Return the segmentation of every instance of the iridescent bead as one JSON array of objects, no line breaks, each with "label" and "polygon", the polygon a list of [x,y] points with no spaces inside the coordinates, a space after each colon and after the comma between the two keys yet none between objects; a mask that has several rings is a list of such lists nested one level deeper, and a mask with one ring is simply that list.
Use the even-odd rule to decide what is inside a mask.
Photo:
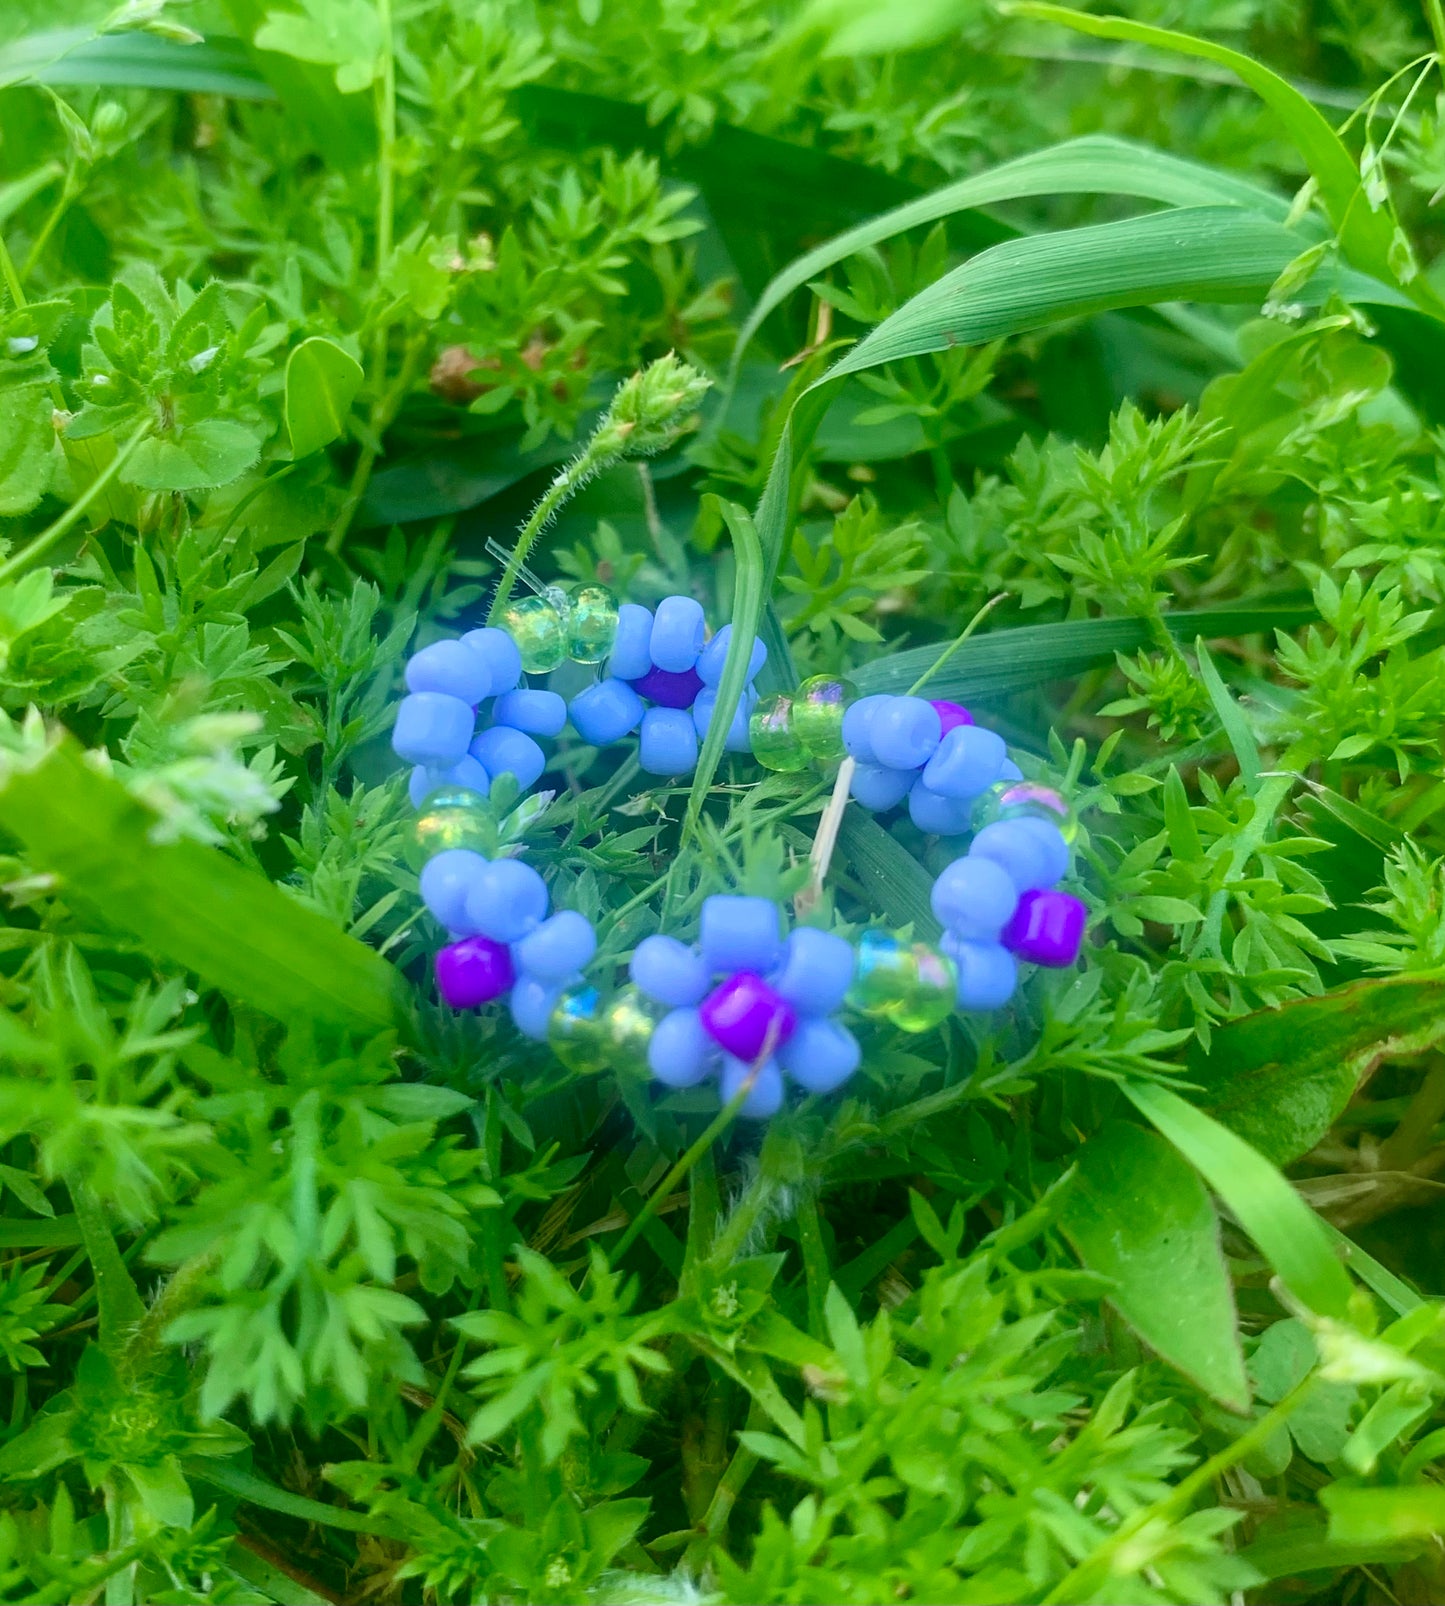
[{"label": "iridescent bead", "polygon": [[753,754],[760,764],[774,771],[791,772],[805,769],[811,761],[809,753],[797,736],[792,724],[793,704],[788,694],[776,693],[760,699],[749,720],[749,738]]},{"label": "iridescent bead", "polygon": [[557,668],[566,659],[568,646],[566,624],[556,603],[548,597],[531,595],[514,598],[502,612],[501,622],[519,650],[523,671],[529,674],[547,673]]},{"label": "iridescent bead", "polygon": [[610,590],[599,584],[577,586],[570,592],[568,616],[566,622],[567,654],[575,661],[589,664],[601,662],[611,654],[616,635],[619,613],[617,602]]},{"label": "iridescent bead", "polygon": [[617,1068],[647,1069],[649,1048],[660,1013],[636,986],[628,985],[618,991],[604,1010],[603,1025],[611,1051],[610,1063]]},{"label": "iridescent bead", "polygon": [[927,1031],[941,1024],[954,1009],[957,986],[957,970],[952,960],[926,944],[914,943],[911,952],[915,978],[905,997],[887,1012],[889,1021],[911,1034]]},{"label": "iridescent bead", "polygon": [[413,820],[411,831],[414,858],[418,866],[442,851],[463,847],[487,855],[495,850],[495,832],[487,799],[477,792],[460,788],[434,791],[426,798],[422,810]]},{"label": "iridescent bead", "polygon": [[815,758],[826,761],[841,760],[846,754],[842,733],[843,718],[847,708],[859,696],[856,687],[845,678],[819,674],[804,680],[793,692],[792,729],[807,751]]},{"label": "iridescent bead", "polygon": [[553,1050],[566,1067],[580,1074],[595,1074],[607,1068],[611,1061],[611,1044],[606,1015],[598,989],[590,984],[578,984],[564,990],[557,998],[548,1022],[547,1039]]},{"label": "iridescent bead", "polygon": [[1002,780],[983,793],[975,803],[974,826],[976,830],[994,822],[1018,818],[1042,819],[1055,826],[1070,845],[1077,835],[1077,818],[1069,802],[1055,789],[1041,783],[1027,780]]},{"label": "iridescent bead", "polygon": [[869,928],[859,936],[853,982],[847,1001],[860,1012],[874,1017],[887,1015],[911,996],[917,982],[917,963],[911,946],[881,928]]}]

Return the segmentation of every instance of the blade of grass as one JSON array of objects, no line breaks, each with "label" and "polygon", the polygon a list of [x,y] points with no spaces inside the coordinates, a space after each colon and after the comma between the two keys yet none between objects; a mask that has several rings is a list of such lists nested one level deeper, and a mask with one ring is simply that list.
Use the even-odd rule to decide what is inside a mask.
[{"label": "blade of grass", "polygon": [[98,35],[82,27],[33,34],[0,48],[0,87],[31,81],[61,87],[124,87],[219,95],[237,99],[268,100],[275,94],[252,64],[241,41],[222,37],[189,45],[140,31]]},{"label": "blade of grass", "polygon": [[1124,1091],[1136,1108],[1184,1155],[1225,1202],[1294,1296],[1319,1314],[1342,1319],[1347,1313],[1351,1292],[1349,1280],[1320,1221],[1281,1173],[1241,1138],[1171,1090],[1150,1082],[1125,1082]]}]

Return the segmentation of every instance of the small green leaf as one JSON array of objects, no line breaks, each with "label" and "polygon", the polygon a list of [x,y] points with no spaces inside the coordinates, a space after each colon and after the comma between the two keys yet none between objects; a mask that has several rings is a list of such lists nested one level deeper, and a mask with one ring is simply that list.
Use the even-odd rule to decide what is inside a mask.
[{"label": "small green leaf", "polygon": [[1351,1285],[1319,1220],[1277,1169],[1241,1138],[1169,1089],[1155,1083],[1129,1082],[1123,1088],[1136,1107],[1175,1145],[1230,1208],[1296,1298],[1319,1314],[1344,1318],[1350,1305]]},{"label": "small green leaf", "polygon": [[1321,1490],[1320,1498],[1329,1514],[1329,1539],[1338,1544],[1377,1545],[1407,1540],[1432,1541],[1445,1531],[1445,1485],[1423,1484],[1403,1487],[1357,1488],[1337,1483]]},{"label": "small green leaf", "polygon": [[1287,1164],[1310,1150],[1324,1137],[1363,1079],[1383,1059],[1419,1054],[1445,1040],[1445,978],[1435,974],[1373,979],[1242,1017],[1216,1029],[1207,1055],[1195,1044],[1190,1075],[1205,1089],[1198,1102],[1277,1165]]},{"label": "small green leaf", "polygon": [[1223,1404],[1241,1412],[1250,1403],[1231,1286],[1220,1246],[1218,1224],[1209,1195],[1193,1169],[1166,1139],[1131,1123],[1111,1120],[1077,1153],[1075,1177],[1064,1191],[1057,1219],[1085,1266],[1115,1281],[1108,1299],[1153,1350]]},{"label": "small green leaf", "polygon": [[185,1476],[173,1454],[154,1464],[125,1464],[124,1471],[134,1486],[148,1515],[163,1526],[184,1529],[190,1527],[194,1520],[194,1502]]},{"label": "small green leaf", "polygon": [[127,482],[146,490],[163,491],[187,491],[214,488],[236,480],[257,460],[261,442],[253,429],[232,420],[213,418],[191,423],[175,436],[155,436],[139,444],[122,475]]},{"label": "small green leaf", "polygon": [[286,365],[284,405],[285,417],[294,458],[304,458],[339,438],[345,430],[347,417],[364,378],[360,364],[334,341],[319,336],[306,339],[292,351]]},{"label": "small green leaf", "polygon": [[53,405],[47,394],[38,387],[7,389],[0,400],[0,517],[13,517],[31,511],[49,488],[55,457],[55,433],[52,421]]}]

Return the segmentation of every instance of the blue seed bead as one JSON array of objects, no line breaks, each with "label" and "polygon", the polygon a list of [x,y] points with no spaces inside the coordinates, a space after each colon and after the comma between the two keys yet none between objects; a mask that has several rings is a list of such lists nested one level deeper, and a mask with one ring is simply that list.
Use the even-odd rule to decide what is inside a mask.
[{"label": "blue seed bead", "polygon": [[775,991],[804,1015],[826,1015],[841,1005],[852,983],[855,965],[855,955],[851,944],[841,936],[809,927],[798,927],[788,937],[782,969],[769,980]]},{"label": "blue seed bead", "polygon": [[713,895],[704,900],[702,907],[700,944],[704,963],[710,972],[753,971],[763,976],[776,967],[783,955],[783,942],[779,929],[779,908],[772,900],[758,897],[727,895]]},{"label": "blue seed bead", "polygon": [[954,962],[958,975],[956,1001],[959,1008],[969,1010],[992,1010],[1003,1006],[1013,994],[1017,985],[1017,965],[1013,955],[999,943],[961,940],[946,932],[939,946]]},{"label": "blue seed bead", "polygon": [[507,632],[497,627],[485,627],[465,633],[461,639],[462,643],[480,657],[488,669],[490,680],[490,695],[500,695],[516,687],[522,678],[522,663],[520,650]]},{"label": "blue seed bead", "polygon": [[778,1062],[790,1078],[808,1093],[821,1094],[832,1092],[850,1078],[857,1069],[861,1059],[860,1045],[849,1030],[837,1022],[822,1018],[800,1020],[794,1034],[778,1053]]},{"label": "blue seed bead", "polygon": [[702,958],[694,950],[673,937],[656,934],[643,939],[635,948],[629,967],[630,978],[641,991],[658,1002],[674,1008],[697,1005],[709,990],[710,974]]},{"label": "blue seed bead", "polygon": [[973,941],[995,941],[1017,906],[1019,894],[1011,878],[1001,865],[986,857],[966,856],[955,860],[938,875],[931,892],[931,907],[940,924],[958,938]]},{"label": "blue seed bead", "polygon": [[996,733],[979,725],[956,727],[944,736],[938,748],[924,768],[923,781],[931,791],[955,799],[972,799],[985,791],[997,781],[1006,755],[1005,743]]},{"label": "blue seed bead", "polygon": [[909,793],[909,814],[915,825],[925,833],[946,836],[961,835],[969,829],[972,821],[972,804],[968,801],[947,797],[933,791],[920,778]]},{"label": "blue seed bead", "polygon": [[1016,819],[993,822],[978,832],[969,846],[969,855],[994,860],[1007,872],[1020,893],[1031,890],[1041,890],[1051,884],[1051,858],[1048,850],[1030,830],[1024,829],[1025,821]]},{"label": "blue seed bead", "polygon": [[421,649],[406,664],[405,677],[406,686],[411,693],[432,692],[448,694],[474,706],[492,694],[491,673],[483,657],[460,640],[441,640]]},{"label": "blue seed bead", "polygon": [[399,705],[392,738],[393,750],[406,762],[449,768],[465,755],[475,727],[475,712],[467,702],[448,694],[433,692],[408,694]]},{"label": "blue seed bead", "polygon": [[1022,770],[1010,759],[1005,758],[999,772],[998,781],[1018,781],[1024,779]]},{"label": "blue seed bead", "polygon": [[845,710],[842,725],[842,737],[848,753],[860,764],[875,765],[879,763],[871,742],[871,722],[876,711],[891,699],[886,694],[872,694],[858,699]]},{"label": "blue seed bead", "polygon": [[[716,688],[720,684],[732,636],[732,624],[723,626],[704,647],[697,660],[696,669],[705,686]],[[755,638],[752,646],[746,681],[749,685],[755,678],[767,660],[767,646],[759,639]]]},{"label": "blue seed bead", "polygon": [[535,784],[546,768],[546,757],[540,746],[529,735],[507,726],[494,726],[478,734],[471,745],[471,753],[494,779],[505,773],[513,774],[521,790],[525,791]]},{"label": "blue seed bead", "polygon": [[644,705],[638,694],[622,680],[608,677],[587,688],[571,700],[568,711],[574,728],[583,740],[593,746],[604,747],[621,739],[637,726],[643,717]]},{"label": "blue seed bead", "polygon": [[523,688],[510,691],[499,697],[493,707],[493,721],[495,725],[509,727],[532,735],[551,738],[559,735],[567,720],[567,704],[560,695],[548,690]]},{"label": "blue seed bead", "polygon": [[426,797],[436,790],[459,787],[477,792],[483,796],[489,795],[490,778],[484,766],[469,753],[449,768],[432,768],[417,765],[412,771],[408,783],[408,795],[413,806],[420,809]]},{"label": "blue seed bead", "polygon": [[547,1041],[550,1020],[559,994],[563,989],[561,985],[545,983],[534,977],[523,975],[515,981],[510,996],[510,1011],[514,1024],[523,1035],[535,1041]]},{"label": "blue seed bead", "polygon": [[612,649],[608,662],[608,674],[620,680],[640,679],[653,666],[650,651],[650,643],[654,620],[651,610],[635,603],[622,603],[618,611],[618,620]]},{"label": "blue seed bead", "polygon": [[427,861],[420,874],[421,895],[429,911],[450,932],[472,933],[466,910],[467,896],[477,884],[489,861],[471,849],[456,848],[443,850]]},{"label": "blue seed bead", "polygon": [[698,738],[690,710],[675,709],[657,706],[647,709],[641,724],[639,751],[639,764],[643,771],[657,776],[676,776],[689,773],[696,766],[698,755]]},{"label": "blue seed bead", "polygon": [[1037,842],[1044,855],[1044,872],[1047,877],[1046,885],[1051,886],[1061,879],[1068,870],[1070,859],[1070,847],[1057,826],[1045,819],[1024,817],[1009,823],[1025,827]]},{"label": "blue seed bead", "polygon": [[650,639],[650,654],[652,662],[657,667],[670,672],[683,672],[695,666],[703,644],[705,621],[702,606],[694,598],[676,595],[665,598],[657,608]]},{"label": "blue seed bead", "polygon": [[466,915],[473,930],[500,943],[518,942],[541,924],[547,913],[549,896],[546,884],[534,868],[515,858],[489,861],[475,878],[466,897]]},{"label": "blue seed bead", "polygon": [[850,786],[850,794],[864,807],[875,812],[883,812],[896,806],[907,796],[917,781],[917,771],[893,769],[870,763],[856,763]]},{"label": "blue seed bead", "polygon": [[[724,745],[727,752],[750,752],[749,729],[749,718],[759,699],[757,693],[748,687],[740,699]],[[699,738],[705,738],[709,729],[717,697],[717,689],[704,685],[693,704],[691,713]]]},{"label": "blue seed bead", "polygon": [[940,744],[942,733],[941,717],[929,701],[919,697],[903,696],[890,698],[872,713],[868,725],[868,736],[876,761],[891,768],[917,769],[926,764]]},{"label": "blue seed bead", "polygon": [[699,1011],[694,1007],[674,1008],[655,1025],[648,1047],[648,1064],[654,1078],[668,1087],[683,1088],[694,1086],[704,1079],[717,1061],[717,1047],[703,1026]]},{"label": "blue seed bead", "polygon": [[[781,1070],[775,1060],[769,1060],[760,1069],[750,1092],[739,1109],[739,1116],[751,1119],[766,1119],[777,1113],[783,1103],[785,1091]],[[719,1091],[724,1104],[730,1103],[753,1071],[752,1065],[731,1055],[723,1054]]]},{"label": "blue seed bead", "polygon": [[582,969],[593,957],[597,944],[594,928],[585,916],[574,910],[563,910],[546,919],[516,944],[513,956],[519,970],[550,984],[560,982]]}]

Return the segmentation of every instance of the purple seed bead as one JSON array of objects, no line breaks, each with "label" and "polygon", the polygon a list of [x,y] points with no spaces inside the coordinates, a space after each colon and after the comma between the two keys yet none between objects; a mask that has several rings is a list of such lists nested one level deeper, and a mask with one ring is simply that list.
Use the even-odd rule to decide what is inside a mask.
[{"label": "purple seed bead", "polygon": [[[705,685],[715,688],[720,684],[732,635],[732,624],[727,624],[722,627],[705,646],[699,656],[696,667],[698,673]],[[767,655],[766,645],[756,637],[752,646],[746,680],[749,684],[755,679],[766,661]]]},{"label": "purple seed bead", "polygon": [[658,1002],[674,1008],[697,1005],[708,992],[710,975],[700,955],[674,937],[655,934],[642,940],[635,949],[629,967],[630,978],[643,993]]},{"label": "purple seed bead", "polygon": [[510,999],[510,1012],[514,1023],[521,1034],[535,1041],[547,1041],[550,1018],[558,997],[563,989],[561,985],[545,983],[536,978],[523,975],[516,980]]},{"label": "purple seed bead", "polygon": [[667,707],[655,707],[647,710],[642,719],[639,747],[639,763],[642,770],[649,774],[661,776],[677,776],[689,773],[696,765],[698,756],[698,736],[691,716],[686,710]]},{"label": "purple seed bead", "polygon": [[467,917],[473,930],[502,943],[517,942],[538,926],[546,916],[549,898],[546,884],[536,870],[517,859],[487,861],[468,891],[466,902]]},{"label": "purple seed bead", "polygon": [[644,712],[643,702],[631,686],[622,680],[609,677],[590,686],[573,698],[569,706],[569,717],[574,728],[583,741],[593,746],[604,747],[621,739],[640,723]]},{"label": "purple seed bead", "polygon": [[990,823],[975,835],[969,847],[970,856],[992,859],[1006,870],[1020,893],[1047,887],[1054,878],[1050,873],[1051,862],[1048,850],[1029,829],[1018,829],[1026,823],[1021,820],[1003,820]]},{"label": "purple seed bead", "polygon": [[871,694],[858,699],[845,710],[842,725],[842,737],[848,753],[861,765],[876,765],[880,763],[871,743],[871,722],[876,711],[891,699],[885,694]]},{"label": "purple seed bead", "polygon": [[965,856],[952,862],[938,875],[931,892],[931,907],[940,924],[960,939],[975,941],[995,941],[1017,907],[1019,894],[1011,878],[1002,866],[985,857]]},{"label": "purple seed bead", "polygon": [[1010,951],[1025,961],[1048,967],[1064,968],[1073,964],[1078,956],[1087,918],[1087,906],[1067,892],[1030,890],[1023,894],[1013,916],[1003,930],[1001,940]]},{"label": "purple seed bead", "polygon": [[545,920],[515,945],[515,960],[519,971],[553,985],[584,968],[596,951],[597,941],[593,926],[581,912],[563,909]]},{"label": "purple seed bead", "polygon": [[692,707],[704,685],[696,671],[690,668],[681,672],[653,668],[631,682],[632,689],[642,697],[661,707],[672,709],[687,709]]},{"label": "purple seed bead", "polygon": [[650,651],[650,639],[654,621],[652,611],[635,603],[624,603],[619,606],[617,625],[611,654],[607,666],[609,676],[623,680],[632,680],[644,676],[652,666]]},{"label": "purple seed bead", "polygon": [[731,895],[713,895],[703,901],[700,925],[700,944],[705,965],[711,974],[745,970],[765,974],[775,969],[783,955],[783,941],[779,929],[779,910],[775,903],[766,898]]},{"label": "purple seed bead", "polygon": [[522,677],[522,664],[520,650],[506,630],[490,626],[468,632],[461,637],[462,644],[475,653],[487,667],[490,680],[490,694],[497,697],[518,685]]},{"label": "purple seed bead", "polygon": [[405,683],[410,693],[433,692],[454,696],[474,707],[492,693],[491,674],[484,659],[461,640],[443,640],[431,644],[413,655],[405,669]]},{"label": "purple seed bead", "polygon": [[435,957],[435,973],[441,998],[451,1008],[460,1010],[477,1008],[499,997],[514,984],[514,969],[508,947],[483,936],[471,936],[450,944],[439,950]]},{"label": "purple seed bead", "polygon": [[809,927],[798,927],[790,934],[782,967],[771,979],[771,984],[779,995],[802,1015],[811,1016],[825,1015],[840,1007],[852,983],[856,961],[852,945],[841,936]]},{"label": "purple seed bead", "polygon": [[778,1052],[778,1062],[791,1080],[808,1092],[818,1094],[830,1093],[853,1075],[861,1061],[861,1050],[852,1033],[835,1021],[823,1018],[801,1020],[791,1040]]},{"label": "purple seed bead", "polygon": [[694,669],[703,645],[705,619],[702,607],[694,598],[678,595],[663,598],[656,611],[650,641],[651,662],[660,669],[677,673]]},{"label": "purple seed bead", "polygon": [[952,730],[964,726],[970,726],[975,723],[972,714],[961,705],[948,700],[932,699],[930,704],[938,712],[944,737]]},{"label": "purple seed bead", "polygon": [[954,799],[973,799],[991,787],[998,778],[1006,753],[1005,743],[996,733],[979,726],[959,726],[946,735],[924,768],[923,781],[933,791]]},{"label": "purple seed bead", "polygon": [[916,771],[893,769],[870,763],[857,762],[850,784],[850,795],[864,807],[874,812],[883,812],[896,806],[908,795],[918,779]]},{"label": "purple seed bead", "polygon": [[[757,1072],[750,1091],[739,1110],[740,1116],[750,1119],[766,1119],[777,1113],[784,1101],[785,1089],[781,1070],[775,1060],[769,1060]],[[724,1104],[730,1103],[754,1074],[753,1063],[724,1054],[719,1082],[720,1096]]]},{"label": "purple seed bead", "polygon": [[559,694],[545,689],[522,688],[510,691],[497,698],[492,713],[494,725],[515,729],[533,736],[557,737],[567,720],[567,704]]},{"label": "purple seed bead", "polygon": [[958,939],[950,933],[945,933],[938,946],[954,962],[957,972],[956,1002],[959,1009],[983,1011],[1000,1008],[1012,997],[1017,985],[1017,966],[1012,954],[997,942],[978,942]]},{"label": "purple seed bead", "polygon": [[473,930],[466,912],[467,897],[490,862],[481,855],[466,848],[451,848],[436,854],[423,866],[420,875],[420,891],[427,908],[444,928],[450,931],[467,933]]},{"label": "purple seed bead", "polygon": [[920,779],[911,789],[909,795],[909,812],[914,824],[923,832],[943,836],[961,835],[968,830],[972,821],[972,806],[970,802],[945,796],[932,790]]},{"label": "purple seed bead", "polygon": [[705,1031],[697,1008],[674,1008],[655,1025],[647,1050],[648,1064],[654,1078],[668,1087],[681,1088],[694,1086],[705,1078],[718,1058],[717,1046]]},{"label": "purple seed bead", "polygon": [[495,779],[505,773],[514,775],[520,789],[525,792],[539,779],[546,766],[546,756],[535,740],[521,731],[499,724],[482,731],[471,744],[471,756],[480,762],[490,776]]},{"label": "purple seed bead", "polygon": [[404,760],[414,764],[448,767],[465,756],[475,726],[475,714],[471,705],[452,695],[435,692],[421,692],[403,698],[398,708],[392,739],[393,750]]},{"label": "purple seed bead", "polygon": [[700,1009],[701,1021],[711,1037],[728,1053],[751,1062],[768,1046],[775,1049],[787,1041],[795,1030],[797,1019],[795,1010],[758,975],[747,971],[741,971],[725,979],[703,1002]]},{"label": "purple seed bead", "polygon": [[930,759],[941,741],[942,725],[936,710],[925,699],[909,696],[891,697],[873,713],[869,723],[869,737],[877,761],[892,768],[919,769]]}]

